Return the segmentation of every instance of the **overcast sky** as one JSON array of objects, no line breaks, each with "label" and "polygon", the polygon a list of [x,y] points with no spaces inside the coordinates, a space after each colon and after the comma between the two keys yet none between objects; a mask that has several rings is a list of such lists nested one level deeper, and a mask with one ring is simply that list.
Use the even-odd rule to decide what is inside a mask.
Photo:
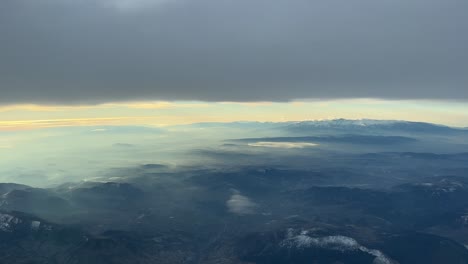
[{"label": "overcast sky", "polygon": [[0,104],[34,103],[39,104],[78,104],[144,100],[256,101],[283,101],[308,98],[455,99],[468,100],[468,1],[464,0],[1,0],[0,5]]}]

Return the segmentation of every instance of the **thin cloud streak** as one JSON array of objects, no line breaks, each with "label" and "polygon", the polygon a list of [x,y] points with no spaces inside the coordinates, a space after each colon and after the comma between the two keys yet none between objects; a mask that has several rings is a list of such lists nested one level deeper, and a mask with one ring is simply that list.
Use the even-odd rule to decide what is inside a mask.
[{"label": "thin cloud streak", "polygon": [[180,103],[160,101],[154,102],[148,101],[143,102],[131,102],[113,103],[109,103],[93,105],[50,105],[28,104],[20,104],[12,105],[0,106],[0,112],[21,111],[46,112],[68,111],[72,111],[81,110],[115,108],[122,107],[140,109],[163,109],[186,108],[192,108],[207,107],[207,104],[199,103]]},{"label": "thin cloud streak", "polygon": [[28,130],[46,128],[71,127],[82,126],[91,126],[114,125],[118,125],[136,123],[144,123],[147,117],[120,117],[116,118],[87,118],[65,119],[34,120],[8,121],[0,121],[0,131],[9,131]]}]

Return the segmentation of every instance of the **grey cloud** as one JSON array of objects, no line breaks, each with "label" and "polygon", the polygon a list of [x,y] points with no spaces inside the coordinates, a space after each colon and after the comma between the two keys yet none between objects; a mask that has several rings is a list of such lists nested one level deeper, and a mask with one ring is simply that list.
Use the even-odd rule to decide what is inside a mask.
[{"label": "grey cloud", "polygon": [[284,101],[303,98],[350,98],[365,97],[395,99],[468,99],[468,2],[464,0],[352,0],[153,0],[80,0],[4,0],[0,4],[0,104],[22,103],[98,103],[111,101],[140,100],[265,101]]},{"label": "grey cloud", "polygon": [[138,11],[145,8],[151,8],[158,7],[168,2],[175,1],[173,0],[95,0],[95,4],[102,5],[100,6],[115,8],[121,11],[127,12],[130,11]]}]

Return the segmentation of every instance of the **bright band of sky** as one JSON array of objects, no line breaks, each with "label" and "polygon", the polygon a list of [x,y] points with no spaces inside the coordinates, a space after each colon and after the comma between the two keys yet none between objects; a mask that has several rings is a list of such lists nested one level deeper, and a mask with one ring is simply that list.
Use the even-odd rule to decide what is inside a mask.
[{"label": "bright band of sky", "polygon": [[137,125],[162,126],[203,122],[220,122],[251,121],[274,122],[331,119],[339,118],[354,119],[386,119],[428,122],[460,127],[468,127],[468,104],[461,102],[429,101],[399,101],[368,99],[354,99],[352,100],[304,101],[286,102],[259,102],[245,103],[223,102],[214,103],[204,102],[136,102],[78,106],[21,105],[0,106],[0,131],[10,131],[69,126]]}]

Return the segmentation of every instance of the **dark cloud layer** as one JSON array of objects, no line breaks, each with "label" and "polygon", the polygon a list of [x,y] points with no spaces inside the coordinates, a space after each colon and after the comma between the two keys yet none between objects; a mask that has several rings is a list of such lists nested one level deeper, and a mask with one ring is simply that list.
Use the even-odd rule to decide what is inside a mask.
[{"label": "dark cloud layer", "polygon": [[111,101],[150,99],[222,101],[286,100],[305,98],[342,98],[365,97],[405,99],[468,99],[468,1],[462,0],[225,0],[2,0],[0,6],[0,104],[19,103],[95,103]]}]

